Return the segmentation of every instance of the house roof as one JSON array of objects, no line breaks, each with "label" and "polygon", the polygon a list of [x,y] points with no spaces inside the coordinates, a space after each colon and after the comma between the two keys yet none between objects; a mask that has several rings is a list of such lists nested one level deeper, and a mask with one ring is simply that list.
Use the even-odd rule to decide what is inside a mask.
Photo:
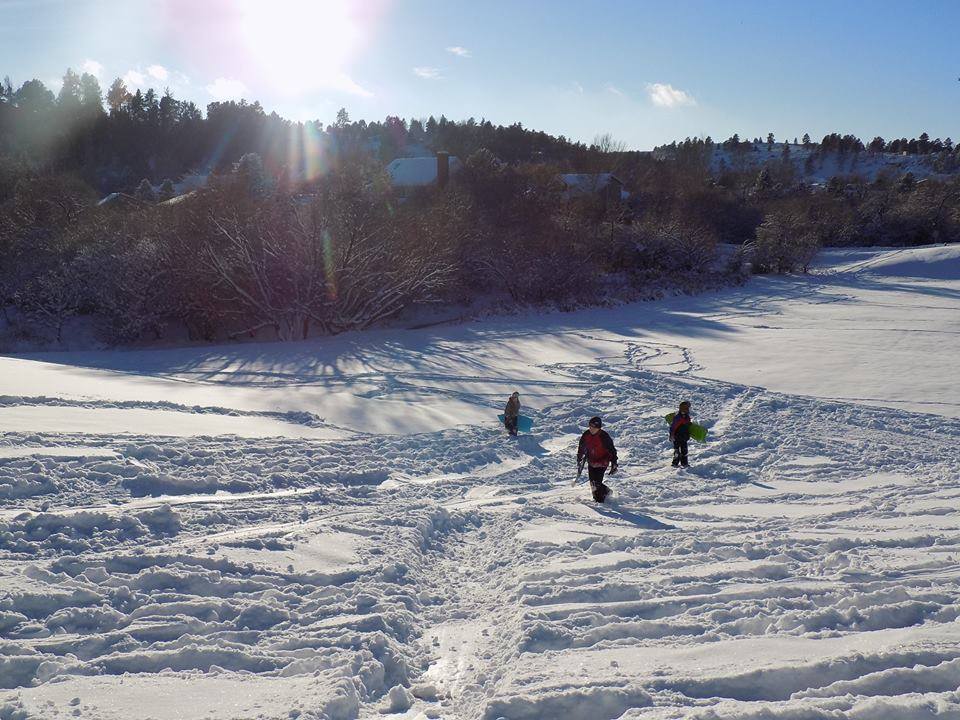
[{"label": "house roof", "polygon": [[599,191],[606,187],[612,180],[622,185],[622,181],[612,173],[585,173],[563,174],[559,176],[569,190],[582,193],[590,193]]},{"label": "house roof", "polygon": [[180,195],[177,195],[167,200],[159,202],[160,205],[171,206],[179,204],[197,195],[197,191],[194,190]]},{"label": "house roof", "polygon": [[[411,158],[397,158],[388,164],[386,170],[390,176],[392,184],[396,186],[427,186],[437,181],[437,159],[433,157],[413,157]],[[456,172],[463,166],[456,156],[449,156],[449,167],[451,175]]]},{"label": "house roof", "polygon": [[119,192],[114,192],[109,194],[96,203],[98,207],[119,204],[129,205],[138,207],[146,205],[145,202],[133,196]]}]

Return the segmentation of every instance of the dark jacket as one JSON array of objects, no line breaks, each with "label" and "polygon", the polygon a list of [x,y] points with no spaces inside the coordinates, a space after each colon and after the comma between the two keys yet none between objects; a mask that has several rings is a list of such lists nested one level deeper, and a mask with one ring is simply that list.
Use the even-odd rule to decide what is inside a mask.
[{"label": "dark jacket", "polygon": [[580,439],[577,458],[580,465],[585,460],[594,467],[604,467],[611,463],[615,467],[618,463],[617,452],[611,437],[607,432],[601,429],[595,437],[600,441],[595,440],[589,431],[585,431]]},{"label": "dark jacket", "polygon": [[519,398],[515,398],[511,396],[507,401],[504,412],[505,418],[510,419],[518,417],[520,413],[521,404]]},{"label": "dark jacket", "polygon": [[685,442],[689,440],[690,436],[690,428],[691,418],[689,413],[685,413],[677,412],[673,418],[670,427],[670,437],[673,442]]}]

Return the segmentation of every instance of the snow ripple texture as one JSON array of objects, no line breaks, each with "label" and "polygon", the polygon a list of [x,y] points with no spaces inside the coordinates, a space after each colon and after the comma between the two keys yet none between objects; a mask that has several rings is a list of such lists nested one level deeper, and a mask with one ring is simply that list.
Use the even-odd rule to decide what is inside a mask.
[{"label": "snow ripple texture", "polygon": [[[482,720],[686,718],[756,720],[960,718],[960,567],[958,419],[786,394],[655,368],[664,347],[639,340],[623,344],[616,362],[563,365],[562,373],[583,392],[537,412],[535,432],[512,440],[492,423],[411,435],[357,435],[330,441],[305,438],[177,437],[4,432],[0,459],[0,718],[216,718],[440,718]],[[621,451],[621,472],[610,479],[616,498],[608,505],[593,504],[583,483],[572,487],[576,438],[592,414],[602,414]],[[712,430],[708,444],[691,444],[692,468],[672,470],[663,414],[679,397],[693,398],[695,415]]]}]

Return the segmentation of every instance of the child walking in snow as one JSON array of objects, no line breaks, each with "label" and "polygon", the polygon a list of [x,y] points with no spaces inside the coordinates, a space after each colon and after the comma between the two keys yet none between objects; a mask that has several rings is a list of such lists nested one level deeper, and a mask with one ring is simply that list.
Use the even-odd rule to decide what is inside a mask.
[{"label": "child walking in snow", "polygon": [[687,400],[679,403],[679,409],[670,422],[670,439],[674,447],[672,466],[676,467],[680,465],[688,468],[688,443],[690,436],[690,425],[692,421],[690,414],[690,404]]},{"label": "child walking in snow", "polygon": [[602,503],[609,493],[611,489],[602,482],[608,466],[612,475],[617,471],[618,465],[617,452],[612,439],[609,434],[602,429],[602,421],[600,417],[592,417],[589,422],[588,430],[581,436],[577,453],[578,467],[582,467],[585,462],[588,466],[589,480],[594,501]]},{"label": "child walking in snow", "polygon": [[504,412],[504,424],[510,435],[516,436],[518,429],[518,423],[521,405],[519,397],[519,393],[515,391],[511,395],[506,404]]}]

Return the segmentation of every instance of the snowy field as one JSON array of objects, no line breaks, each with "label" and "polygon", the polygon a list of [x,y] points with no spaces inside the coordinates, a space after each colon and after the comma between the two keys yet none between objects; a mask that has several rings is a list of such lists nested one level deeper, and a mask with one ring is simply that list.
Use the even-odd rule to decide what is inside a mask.
[{"label": "snowy field", "polygon": [[[759,278],[724,292],[573,313],[508,318],[456,326],[352,334],[315,342],[169,350],[67,353],[0,358],[0,719],[351,718],[482,720],[683,718],[756,720],[960,718],[960,247],[829,252],[811,277]],[[584,484],[572,487],[576,439],[592,414],[602,415],[622,454],[612,505],[593,505]],[[686,397],[711,439],[691,446],[692,468],[672,470],[663,415]],[[533,434],[508,439],[494,420],[514,388],[535,420]]]}]

